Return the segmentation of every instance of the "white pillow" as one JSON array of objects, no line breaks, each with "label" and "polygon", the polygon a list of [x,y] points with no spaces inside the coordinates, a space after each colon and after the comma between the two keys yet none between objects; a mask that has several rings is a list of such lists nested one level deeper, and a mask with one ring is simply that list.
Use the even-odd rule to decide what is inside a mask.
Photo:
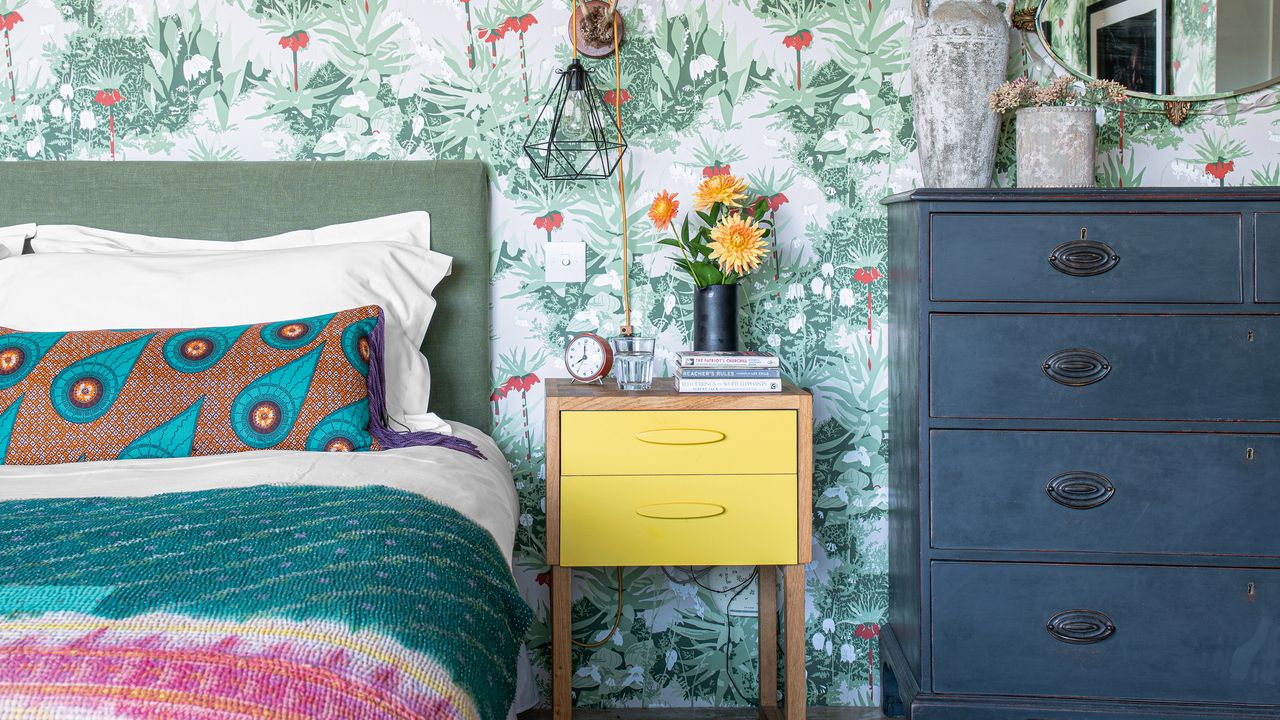
[{"label": "white pillow", "polygon": [[25,331],[65,331],[90,329],[212,327],[299,318],[369,305],[382,306],[386,320],[387,409],[392,417],[414,429],[448,432],[448,425],[428,414],[430,371],[420,347],[436,305],[431,293],[450,271],[452,258],[423,248],[397,242],[371,242],[248,252],[143,254],[37,253],[0,261],[0,326]]},{"label": "white pillow", "polygon": [[32,250],[37,253],[159,253],[234,252],[320,246],[347,243],[382,242],[402,242],[430,250],[430,215],[424,211],[414,211],[349,223],[326,226],[313,230],[300,230],[262,238],[233,242],[158,237],[72,225],[41,225],[33,231]]},{"label": "white pillow", "polygon": [[0,260],[9,257],[16,257],[22,254],[25,241],[35,236],[38,227],[34,224],[24,224],[0,228]]}]

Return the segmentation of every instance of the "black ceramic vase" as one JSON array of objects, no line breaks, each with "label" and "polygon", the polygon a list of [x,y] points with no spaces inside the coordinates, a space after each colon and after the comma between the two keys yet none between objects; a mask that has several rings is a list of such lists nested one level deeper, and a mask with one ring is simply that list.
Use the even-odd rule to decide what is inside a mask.
[{"label": "black ceramic vase", "polygon": [[738,326],[738,285],[711,285],[694,291],[694,351],[737,351],[739,343]]}]

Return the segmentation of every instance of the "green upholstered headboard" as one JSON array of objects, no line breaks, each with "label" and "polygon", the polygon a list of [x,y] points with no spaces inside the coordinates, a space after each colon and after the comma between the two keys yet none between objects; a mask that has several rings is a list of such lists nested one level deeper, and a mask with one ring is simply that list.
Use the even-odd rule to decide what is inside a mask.
[{"label": "green upholstered headboard", "polygon": [[0,163],[0,226],[25,223],[74,224],[153,235],[225,241],[233,241],[423,209],[431,214],[432,248],[453,257],[453,272],[435,291],[438,306],[422,348],[432,367],[432,412],[488,430],[491,422],[488,401],[490,390],[488,186],[484,165],[477,161],[354,161],[350,162],[32,162]]}]

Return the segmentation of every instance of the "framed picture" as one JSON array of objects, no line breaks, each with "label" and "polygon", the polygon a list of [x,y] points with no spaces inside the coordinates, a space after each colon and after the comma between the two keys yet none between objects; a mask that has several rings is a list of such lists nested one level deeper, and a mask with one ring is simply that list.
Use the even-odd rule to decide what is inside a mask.
[{"label": "framed picture", "polygon": [[1165,95],[1169,76],[1169,44],[1170,0],[1099,0],[1087,7],[1086,35],[1089,58],[1089,74],[1097,78],[1114,80],[1135,91]]}]

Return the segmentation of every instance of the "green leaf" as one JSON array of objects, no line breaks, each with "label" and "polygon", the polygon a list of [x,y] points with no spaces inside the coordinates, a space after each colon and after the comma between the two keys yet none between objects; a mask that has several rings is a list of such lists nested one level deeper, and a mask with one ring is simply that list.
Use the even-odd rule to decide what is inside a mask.
[{"label": "green leaf", "polygon": [[724,279],[724,275],[717,267],[710,263],[701,261],[691,263],[691,272],[700,285],[704,287],[708,285],[721,284]]}]

